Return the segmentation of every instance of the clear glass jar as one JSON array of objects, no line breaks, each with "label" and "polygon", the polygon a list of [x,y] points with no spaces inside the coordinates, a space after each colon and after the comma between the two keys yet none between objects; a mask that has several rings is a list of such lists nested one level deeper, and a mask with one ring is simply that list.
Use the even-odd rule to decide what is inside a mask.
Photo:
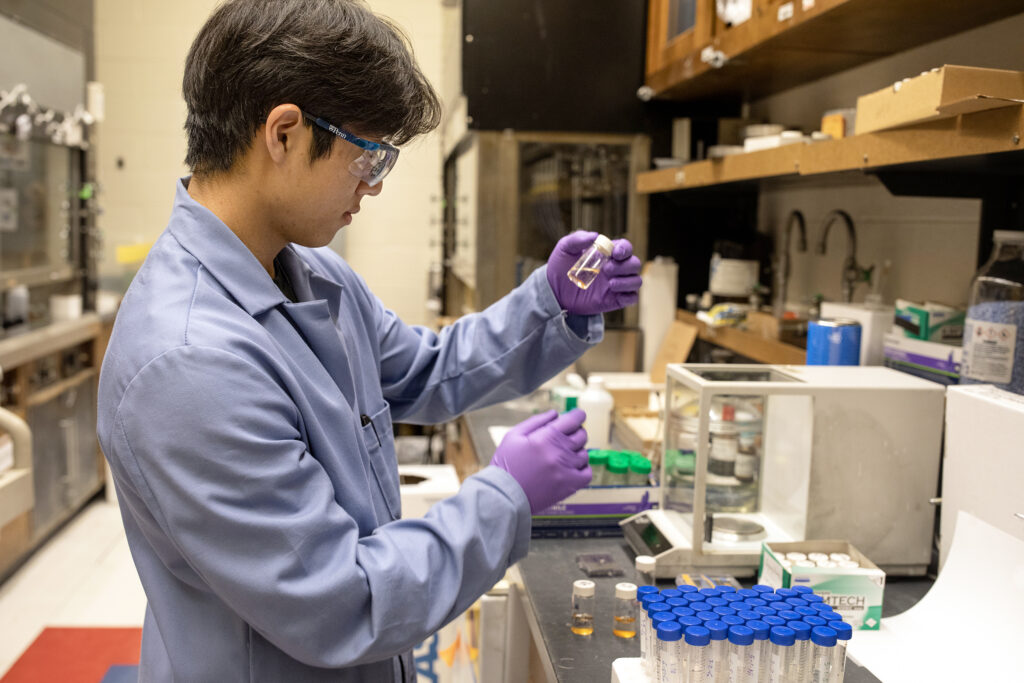
[{"label": "clear glass jar", "polygon": [[571,629],[574,634],[584,636],[591,636],[594,630],[595,596],[595,582],[588,580],[583,579],[573,582],[571,625]]},{"label": "clear glass jar", "polygon": [[640,555],[635,558],[635,566],[637,585],[642,586],[654,586],[656,583],[656,560],[653,556],[645,555]]},{"label": "clear glass jar", "polygon": [[605,262],[610,259],[613,245],[611,240],[607,237],[599,234],[592,246],[585,250],[573,267],[567,273],[568,278],[578,287],[585,290],[593,283]]},{"label": "clear glass jar", "polygon": [[964,331],[963,352],[960,383],[964,384],[977,383],[990,383],[1009,391],[1024,395],[1024,231],[995,231],[994,236],[994,247],[991,258],[977,273],[972,283]]},{"label": "clear glass jar", "polygon": [[637,586],[631,583],[623,582],[615,585],[615,601],[613,613],[613,634],[618,637],[626,639],[634,638],[637,634],[637,606],[636,602]]}]

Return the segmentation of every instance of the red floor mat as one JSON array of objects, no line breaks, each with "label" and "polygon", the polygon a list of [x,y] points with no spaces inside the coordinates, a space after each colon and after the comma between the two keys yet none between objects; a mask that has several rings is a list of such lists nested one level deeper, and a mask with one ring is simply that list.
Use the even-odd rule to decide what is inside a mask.
[{"label": "red floor mat", "polygon": [[99,683],[112,665],[138,665],[141,641],[141,628],[45,628],[0,681],[2,683]]}]

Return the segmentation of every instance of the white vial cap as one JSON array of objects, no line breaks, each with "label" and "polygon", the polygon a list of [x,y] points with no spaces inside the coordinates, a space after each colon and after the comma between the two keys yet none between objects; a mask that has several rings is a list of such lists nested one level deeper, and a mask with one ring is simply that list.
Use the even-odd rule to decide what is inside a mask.
[{"label": "white vial cap", "polygon": [[1024,231],[1010,230],[997,230],[993,232],[993,240],[996,242],[1024,243]]},{"label": "white vial cap", "polygon": [[807,560],[798,560],[794,562],[794,566],[804,568],[809,568],[818,566],[813,561]]},{"label": "white vial cap", "polygon": [[610,256],[613,246],[612,240],[600,233],[594,241],[594,246],[603,253]]},{"label": "white vial cap", "polygon": [[829,560],[829,556],[824,553],[809,553],[806,558],[815,562],[825,561]]},{"label": "white vial cap", "polygon": [[582,597],[590,597],[594,595],[595,591],[595,582],[588,580],[583,579],[577,580],[573,583],[573,594]]},{"label": "white vial cap", "polygon": [[852,560],[849,554],[840,552],[835,553],[830,553],[828,558],[833,561],[840,562]]},{"label": "white vial cap", "polygon": [[636,600],[637,585],[630,583],[624,582],[616,584],[615,589],[615,597],[619,599],[625,599]]},{"label": "white vial cap", "polygon": [[860,566],[858,562],[851,560],[845,560],[837,562],[840,568],[849,569],[859,568]]},{"label": "white vial cap", "polygon": [[640,555],[635,558],[635,567],[637,571],[653,572],[656,567],[656,561],[653,556],[645,555]]},{"label": "white vial cap", "polygon": [[820,568],[834,568],[839,567],[837,563],[827,559],[825,560],[816,560],[816,566]]},{"label": "white vial cap", "polygon": [[807,560],[807,555],[801,552],[794,552],[796,551],[786,553],[786,559],[793,561]]}]

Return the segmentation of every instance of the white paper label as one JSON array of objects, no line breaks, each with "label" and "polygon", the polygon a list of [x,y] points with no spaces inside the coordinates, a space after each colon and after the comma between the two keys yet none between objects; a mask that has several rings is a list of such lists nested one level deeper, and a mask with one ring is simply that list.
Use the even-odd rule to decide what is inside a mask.
[{"label": "white paper label", "polygon": [[789,2],[780,6],[778,10],[777,17],[779,22],[783,22],[793,18],[795,10],[793,2]]},{"label": "white paper label", "polygon": [[1012,380],[1017,329],[1016,325],[975,320],[969,318],[966,325],[963,352],[962,372],[965,376],[978,381],[1007,384]]},{"label": "white paper label", "polygon": [[13,232],[17,230],[18,224],[18,199],[17,190],[13,188],[0,188],[0,232]]},{"label": "white paper label", "polygon": [[805,12],[810,10],[815,7],[815,0],[802,0],[802,7]]}]

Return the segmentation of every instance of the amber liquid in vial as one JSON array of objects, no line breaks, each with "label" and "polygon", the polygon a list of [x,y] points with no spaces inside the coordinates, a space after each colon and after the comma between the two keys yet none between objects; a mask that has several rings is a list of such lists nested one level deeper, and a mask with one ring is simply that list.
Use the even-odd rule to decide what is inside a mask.
[{"label": "amber liquid in vial", "polygon": [[591,285],[596,278],[598,273],[600,272],[600,268],[582,268],[577,270],[572,271],[568,274],[568,278],[578,287],[585,290]]},{"label": "amber liquid in vial", "polygon": [[586,636],[592,635],[594,630],[594,624],[593,615],[585,613],[573,613],[571,631],[577,635]]},{"label": "amber liquid in vial", "polygon": [[636,628],[635,619],[631,617],[617,615],[614,617],[615,623],[613,629],[613,634],[618,637],[626,639],[635,637],[637,633]]}]

